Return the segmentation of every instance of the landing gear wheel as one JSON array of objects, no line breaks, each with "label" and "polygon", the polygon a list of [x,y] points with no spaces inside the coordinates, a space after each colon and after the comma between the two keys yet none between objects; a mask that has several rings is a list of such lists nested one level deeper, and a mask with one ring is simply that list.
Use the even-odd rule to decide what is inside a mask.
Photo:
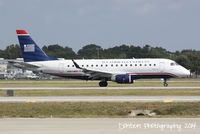
[{"label": "landing gear wheel", "polygon": [[164,87],[168,87],[168,83],[164,83],[164,85],[163,83]]},{"label": "landing gear wheel", "polygon": [[107,81],[100,81],[99,84],[100,87],[107,87],[108,84]]},{"label": "landing gear wheel", "polygon": [[164,79],[163,87],[164,85],[164,87],[168,87],[167,79]]}]

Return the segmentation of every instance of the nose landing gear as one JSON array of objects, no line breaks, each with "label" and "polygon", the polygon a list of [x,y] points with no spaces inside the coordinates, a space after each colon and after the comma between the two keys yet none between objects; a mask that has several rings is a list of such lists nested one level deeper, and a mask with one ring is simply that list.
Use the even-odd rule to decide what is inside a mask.
[{"label": "nose landing gear", "polygon": [[164,79],[163,85],[164,87],[168,87],[167,79]]}]

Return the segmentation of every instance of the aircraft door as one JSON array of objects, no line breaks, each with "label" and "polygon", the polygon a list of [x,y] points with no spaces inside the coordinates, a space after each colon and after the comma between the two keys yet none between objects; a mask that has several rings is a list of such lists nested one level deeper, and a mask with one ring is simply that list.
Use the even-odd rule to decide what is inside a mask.
[{"label": "aircraft door", "polygon": [[165,62],[160,62],[159,65],[160,72],[164,72],[165,68]]},{"label": "aircraft door", "polygon": [[65,69],[64,65],[63,61],[62,63],[61,61],[59,64],[59,72],[62,73],[64,72],[64,67]]}]

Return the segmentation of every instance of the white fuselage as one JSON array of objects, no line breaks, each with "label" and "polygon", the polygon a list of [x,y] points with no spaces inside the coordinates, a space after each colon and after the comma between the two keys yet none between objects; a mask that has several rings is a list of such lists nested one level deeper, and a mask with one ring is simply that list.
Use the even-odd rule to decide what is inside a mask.
[{"label": "white fuselage", "polygon": [[102,59],[80,60],[58,60],[45,54],[32,39],[26,30],[16,30],[18,37],[23,58],[25,62],[21,63],[15,63],[16,68],[17,67],[29,69],[34,71],[38,71],[47,74],[64,77],[71,78],[90,80],[102,80],[98,83],[100,87],[105,87],[108,85],[107,81],[114,81],[118,83],[126,84],[129,83],[133,83],[133,80],[137,79],[146,78],[164,78],[164,86],[168,85],[166,82],[168,78],[177,77],[185,77],[190,75],[190,71],[179,65],[175,62],[171,60],[167,59]]},{"label": "white fuselage", "polygon": [[[145,59],[97,59],[85,60],[87,59],[79,60],[75,60],[78,65],[83,68],[90,70],[95,70],[99,72],[104,72],[109,73],[113,75],[122,74],[128,74],[134,77],[133,78],[133,79],[146,78],[162,78],[181,77],[185,77],[190,75],[190,71],[173,61],[168,59],[152,59],[149,58]],[[36,65],[40,67],[36,70],[47,74],[64,77],[78,78],[84,76],[89,76],[92,74],[88,74],[84,72],[80,69],[76,68],[72,60],[55,60],[53,61],[46,61],[32,62],[28,62],[29,64]]]}]

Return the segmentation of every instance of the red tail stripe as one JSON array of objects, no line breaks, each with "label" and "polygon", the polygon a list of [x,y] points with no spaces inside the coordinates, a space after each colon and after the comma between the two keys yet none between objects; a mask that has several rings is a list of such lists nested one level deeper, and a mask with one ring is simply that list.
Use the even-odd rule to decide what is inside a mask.
[{"label": "red tail stripe", "polygon": [[24,30],[16,30],[16,33],[19,34],[28,34],[28,32]]}]

